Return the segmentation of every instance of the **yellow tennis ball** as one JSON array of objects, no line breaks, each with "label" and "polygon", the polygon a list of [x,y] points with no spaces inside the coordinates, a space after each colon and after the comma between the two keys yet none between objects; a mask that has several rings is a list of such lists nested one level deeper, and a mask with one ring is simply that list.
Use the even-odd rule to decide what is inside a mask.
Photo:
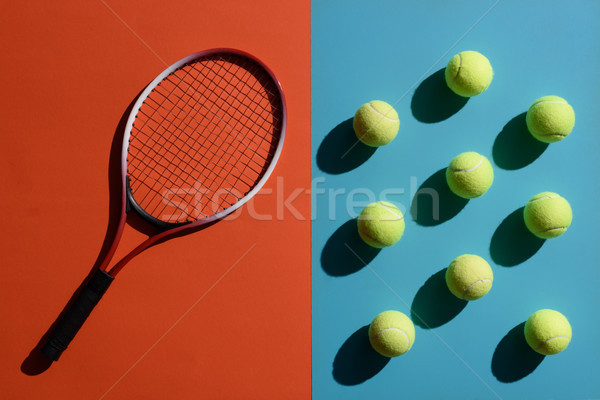
[{"label": "yellow tennis ball", "polygon": [[404,354],[410,350],[415,340],[415,330],[413,322],[404,314],[398,311],[391,310],[380,313],[376,316],[370,325],[369,330],[369,339],[372,346],[377,352],[386,357],[396,357]]},{"label": "yellow tennis ball", "polygon": [[379,100],[375,100],[363,105],[356,111],[353,122],[354,131],[358,139],[365,144],[372,147],[377,147],[385,145],[391,142],[396,136],[398,132],[400,124],[398,115],[394,108],[388,103]]},{"label": "yellow tennis ball", "polygon": [[489,61],[485,56],[478,52],[474,51],[464,51],[452,57],[445,70],[445,79],[448,86],[452,91],[461,96],[466,97],[472,97],[478,95],[488,89],[493,77],[493,70]]},{"label": "yellow tennis ball", "polygon": [[526,118],[526,123],[529,131],[537,140],[547,143],[554,143],[562,140],[571,133],[575,123],[575,114],[573,108],[569,105],[565,99],[557,96],[546,96],[538,99],[532,104],[527,113]]},{"label": "yellow tennis ball", "polygon": [[391,203],[383,201],[368,204],[361,212],[358,218],[358,232],[363,241],[369,245],[376,248],[382,248],[390,246],[394,244],[402,237],[405,227],[404,217],[399,209]]},{"label": "yellow tennis ball", "polygon": [[493,182],[494,176],[492,165],[487,158],[482,155],[475,152],[465,152],[455,157],[450,163],[446,171],[446,180],[452,192],[461,197],[468,199],[476,198],[482,196],[491,186]]},{"label": "yellow tennis ball", "polygon": [[532,314],[525,323],[524,332],[526,340],[530,347],[537,352],[544,355],[554,355],[566,349],[572,338],[572,328],[566,317],[558,311],[547,309],[542,309]]},{"label": "yellow tennis ball", "polygon": [[445,277],[448,288],[458,298],[471,301],[479,299],[488,293],[492,287],[493,277],[493,273],[491,267],[482,257],[476,255],[466,254],[453,259],[446,271]]},{"label": "yellow tennis ball", "polygon": [[572,210],[568,201],[556,193],[550,192],[542,192],[532,197],[524,208],[524,221],[529,231],[539,238],[548,239],[557,237],[563,234],[568,228],[572,221]]}]

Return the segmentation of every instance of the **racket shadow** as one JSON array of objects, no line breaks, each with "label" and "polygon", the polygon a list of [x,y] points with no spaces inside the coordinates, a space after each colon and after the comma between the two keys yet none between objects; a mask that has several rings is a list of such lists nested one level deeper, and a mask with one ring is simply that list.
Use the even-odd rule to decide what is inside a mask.
[{"label": "racket shadow", "polygon": [[[106,256],[117,233],[121,209],[122,190],[121,183],[121,150],[123,142],[123,134],[129,114],[142,91],[140,91],[130,103],[120,119],[115,131],[111,146],[108,169],[109,191],[109,212],[108,223],[104,240],[95,263],[87,276],[73,294],[61,312],[21,364],[21,370],[24,374],[32,376],[41,374],[52,365],[52,361],[42,354],[41,350],[51,332],[81,292],[91,277],[96,271]],[[155,233],[156,229],[151,226],[134,213],[129,213],[127,219],[127,224],[138,231],[148,235]]]}]

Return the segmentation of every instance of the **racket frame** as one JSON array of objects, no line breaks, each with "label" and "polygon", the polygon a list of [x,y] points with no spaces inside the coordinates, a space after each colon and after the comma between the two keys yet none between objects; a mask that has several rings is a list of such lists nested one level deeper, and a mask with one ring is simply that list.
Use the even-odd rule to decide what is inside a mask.
[{"label": "racket frame", "polygon": [[[138,97],[129,115],[124,131],[121,155],[121,214],[114,240],[99,269],[106,271],[109,264],[113,257],[125,227],[128,212],[132,210],[145,220],[161,230],[158,233],[150,237],[135,248],[112,267],[108,273],[112,278],[135,256],[154,244],[174,235],[183,233],[187,230],[196,230],[224,218],[238,209],[254,196],[264,185],[275,168],[283,147],[287,124],[287,107],[281,84],[271,69],[255,56],[241,50],[230,48],[214,48],[194,53],[181,59],[168,67],[151,82],[146,87]],[[127,167],[127,160],[130,137],[138,112],[151,92],[166,78],[172,73],[183,66],[200,58],[221,53],[228,53],[248,58],[260,66],[268,73],[275,85],[282,105],[279,138],[272,158],[264,173],[254,187],[243,197],[229,207],[219,212],[196,221],[177,223],[170,223],[158,220],[147,213],[138,205],[133,196],[128,182]]]},{"label": "racket frame", "polygon": [[[184,58],[171,65],[153,80],[138,97],[130,113],[124,130],[121,157],[121,210],[119,222],[113,241],[99,268],[94,272],[70,305],[66,307],[62,314],[48,333],[48,337],[41,351],[50,360],[56,361],[68,346],[100,300],[112,282],[117,273],[135,256],[156,243],[188,230],[198,230],[228,215],[238,209],[257,193],[263,186],[271,174],[279,158],[284,141],[287,121],[287,109],[280,83],[270,69],[254,56],[239,50],[224,48],[216,48],[195,53]],[[127,171],[127,160],[131,133],[137,113],[152,90],[169,75],[182,66],[202,57],[219,53],[227,53],[245,57],[255,62],[267,72],[276,86],[281,102],[281,123],[278,141],[270,163],[255,185],[248,193],[226,209],[205,218],[190,222],[157,224],[159,220],[149,215],[136,203],[129,186]],[[158,233],[151,236],[132,250],[120,260],[107,272],[107,267],[111,261],[117,248],[126,224],[127,214],[132,210],[160,229]]]}]

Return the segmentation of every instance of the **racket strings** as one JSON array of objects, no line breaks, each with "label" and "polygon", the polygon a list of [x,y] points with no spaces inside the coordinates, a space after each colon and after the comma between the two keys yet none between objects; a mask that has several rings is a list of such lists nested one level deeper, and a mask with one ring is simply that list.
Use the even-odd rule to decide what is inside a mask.
[{"label": "racket strings", "polygon": [[[169,98],[169,95],[173,93],[171,92],[166,95],[157,90],[157,93],[163,96],[164,101],[170,101],[173,107],[177,107],[177,105],[172,102]],[[186,125],[186,128],[191,128],[193,129],[187,122],[178,115],[176,115],[175,120],[179,119],[180,121]],[[195,115],[191,115],[191,118],[195,120],[198,124],[200,126],[202,126],[200,122],[195,118]],[[200,105],[198,101],[196,101],[192,106],[192,110],[196,106]],[[181,126],[174,127],[184,133],[187,132],[183,129],[181,129]],[[183,97],[185,96],[180,96],[180,99],[187,100]],[[164,106],[164,102],[160,104],[157,106]],[[208,147],[203,148],[210,151],[210,147]],[[208,127],[204,126],[203,127],[204,129],[208,129]],[[171,153],[172,155],[176,155],[176,153],[172,152]],[[210,144],[214,145],[217,143],[213,142]],[[189,136],[188,134],[188,139],[193,139]],[[213,116],[214,116],[218,117],[213,112]],[[181,161],[185,161],[180,158],[179,159]],[[211,109],[206,111],[211,112]],[[221,145],[225,142],[223,142],[219,144]],[[263,159],[263,161],[268,161],[265,159]],[[195,80],[198,77],[194,77]],[[180,112],[183,110],[179,110]],[[211,131],[211,133],[215,133],[213,132]],[[238,143],[242,143],[240,142],[238,141]],[[213,155],[217,155],[215,154],[213,153]],[[255,172],[257,172],[256,169]],[[167,129],[168,131],[168,126]]]},{"label": "racket strings", "polygon": [[[230,162],[234,156],[234,152],[239,152],[239,147],[244,143],[238,140],[233,152],[229,152],[229,156],[227,161],[225,162],[230,163]],[[252,168],[250,163],[244,164],[244,168],[238,176],[238,180],[241,180],[242,176],[247,176],[245,172],[245,168],[249,168],[255,173],[260,173],[253,168]],[[254,95],[252,99],[253,102],[256,102],[256,97],[260,95],[259,91],[254,91]],[[247,71],[243,71],[242,74],[243,74],[242,79],[246,79],[248,74],[251,72]],[[229,81],[229,84],[235,88],[238,82],[233,82]],[[237,135],[241,134],[235,128],[230,126],[233,131]],[[226,178],[224,175],[219,185],[222,186]],[[237,105],[235,103],[234,106],[245,106],[241,103]],[[233,63],[229,65],[236,68]],[[260,130],[254,132],[259,134]],[[261,166],[259,163],[255,163],[260,167]],[[248,149],[249,145],[246,145],[246,149]],[[231,76],[236,77],[235,73]],[[235,186],[237,184],[237,179],[234,185]],[[241,68],[237,67],[238,71]],[[243,116],[243,113],[244,110],[241,110]],[[251,158],[250,161],[254,161]],[[267,161],[264,158],[263,161]],[[251,128],[256,128],[255,126]],[[251,90],[254,88],[250,88]],[[261,136],[263,139],[265,138]]]},{"label": "racket strings", "polygon": [[[185,120],[185,119],[180,118],[179,115],[175,115],[177,121],[177,119],[184,121],[182,122],[186,123],[187,127],[191,127],[190,126]],[[180,158],[179,157],[179,161],[178,166],[180,162],[184,162],[187,161]],[[164,99],[167,99],[165,100],[169,101],[168,97],[165,96]],[[173,104],[174,106],[176,105],[174,104]],[[168,127],[167,130],[169,130]],[[182,97],[181,95],[180,97]]]},{"label": "racket strings", "polygon": [[[151,195],[153,191],[157,190],[156,186],[163,187],[165,182],[160,182],[152,178],[147,171],[148,170],[157,169],[160,165],[152,158],[160,155],[154,152],[155,154],[151,155],[147,153],[144,153],[147,159],[154,163],[154,165],[150,165],[141,160],[144,166],[141,170],[146,179],[140,181],[140,183],[146,186],[149,190],[141,201],[141,203],[145,203],[149,195]],[[163,171],[160,171],[171,186],[174,187],[179,183],[168,178],[171,174],[166,174],[163,166]],[[197,188],[186,189],[181,187],[177,190],[187,195],[192,195]],[[206,168],[215,167],[214,162],[213,165],[206,165],[200,171],[201,176],[208,179],[211,178],[205,174]],[[186,161],[177,156],[177,153],[167,150],[170,154],[179,159],[177,166],[181,170],[179,163]],[[179,209],[179,205],[171,201],[168,197],[164,196],[164,200],[168,201],[170,205]],[[219,204],[209,197],[208,199],[213,203],[218,206]],[[152,187],[148,186],[147,181],[154,183]],[[156,210],[156,206],[155,209],[151,210],[150,214]],[[143,151],[141,148],[137,150]],[[228,191],[225,187],[224,190]],[[213,155],[217,155],[213,153]]]},{"label": "racket strings", "polygon": [[[171,102],[172,106],[174,107],[178,106],[172,102],[169,98],[168,95],[166,95],[157,90],[157,93],[162,94],[164,102],[160,104],[162,107],[165,100]],[[185,119],[180,118],[180,115],[175,115],[175,119],[172,121],[179,120],[186,124],[186,129],[191,127],[185,120]],[[184,163],[188,161],[186,160],[181,159],[183,158],[177,157],[178,158],[178,162],[177,167],[179,168],[180,172],[185,172],[180,167],[182,162]],[[169,149],[166,150],[172,154],[170,155],[177,156],[177,153],[174,152]],[[181,126],[178,126],[174,129],[178,129],[185,133],[187,131],[181,128]],[[190,99],[185,99],[185,96],[180,95],[179,98],[185,100],[190,101]],[[192,105],[192,109],[196,108],[195,106],[199,105],[197,100],[196,103]],[[219,193],[215,193],[223,200],[226,201]],[[223,186],[223,190],[227,191],[229,194],[233,194],[224,187]],[[242,175],[239,175],[240,179],[244,174],[244,171],[240,171]],[[204,166],[214,168],[217,166],[213,164],[212,166]],[[188,151],[192,148],[188,149],[184,148],[181,150]],[[205,149],[209,151],[210,151],[210,148],[203,147]],[[225,177],[221,180],[221,185],[224,181]],[[192,118],[195,119],[195,115],[192,115]],[[169,127],[167,127],[167,131],[170,131]],[[188,139],[193,139],[189,136],[188,134]],[[247,182],[243,182],[249,185],[251,184]],[[205,175],[204,178],[209,178],[209,177]],[[200,126],[202,125],[196,120]],[[259,172],[257,171],[253,169],[255,173],[256,172]],[[183,111],[179,109],[180,113]],[[248,168],[249,164],[245,166]],[[187,70],[186,73],[190,73]],[[198,77],[194,77],[195,80]],[[180,79],[181,82],[184,79]],[[213,112],[213,116],[217,116],[214,114]],[[206,129],[208,127],[202,127]],[[170,183],[176,183],[171,181]],[[190,192],[186,192],[187,195]],[[215,145],[214,141],[212,144]],[[213,153],[213,155],[215,155],[216,156],[217,155]],[[238,143],[242,143],[240,142],[238,141]],[[185,144],[184,142],[184,146],[185,148]],[[188,156],[186,153],[186,157]],[[230,158],[232,157],[230,154]],[[262,160],[266,161],[266,159]],[[171,204],[175,206],[177,205]],[[222,145],[223,143],[219,144]],[[228,204],[231,205],[233,204]],[[154,211],[156,210],[151,210]]]},{"label": "racket strings", "polygon": [[[211,141],[212,146],[213,145],[217,144],[222,146],[225,142],[217,135],[215,135],[215,132],[211,131],[208,127],[204,126],[203,128],[208,129],[216,138],[221,140],[221,143],[216,143],[213,141]],[[229,127],[239,135],[240,133],[239,131],[235,130],[235,128],[228,125]],[[200,106],[202,105],[197,102],[193,105],[196,106]],[[200,124],[198,125],[202,125],[195,119],[195,115],[190,116]],[[221,120],[217,115],[213,113],[213,116],[218,118]],[[165,100],[170,101],[170,100],[165,95]],[[206,138],[210,141],[211,140],[210,136]],[[183,122],[187,124],[186,125],[187,127],[191,127],[184,121]],[[267,159],[263,157],[263,161],[267,161]],[[237,141],[238,144],[242,143],[241,141]],[[210,151],[210,147],[205,148]],[[177,129],[181,128],[182,127],[178,126]],[[210,112],[212,111],[210,110],[206,110]],[[159,94],[161,94],[162,95],[163,94],[159,92]],[[213,155],[217,155],[215,154],[213,153]],[[210,121],[213,122],[214,124],[214,121]],[[264,137],[261,138],[264,139]]]},{"label": "racket strings", "polygon": [[[178,160],[177,164],[173,164],[176,171],[170,171],[173,173],[178,175],[176,176],[180,176],[186,171],[181,167],[182,163],[185,167],[189,161],[177,156],[177,153],[167,148],[167,152],[173,156]],[[197,189],[196,187],[187,189],[185,187],[181,187],[179,182],[176,182],[169,178],[168,181],[171,185],[171,187],[178,187],[177,192],[180,194],[189,195],[194,194]],[[209,169],[214,169],[216,166],[213,162],[212,165],[203,165],[201,169],[199,169],[201,177],[207,179],[213,178],[205,173]],[[171,206],[185,210],[185,204],[184,208],[180,208],[180,204],[177,204],[170,200],[169,196],[163,196],[163,199],[170,203]],[[157,190],[155,186],[158,184],[159,188],[165,186],[165,182],[162,182],[154,180],[153,182],[155,185],[151,188],[153,191]],[[215,202],[214,197],[208,197],[208,200],[212,202],[214,205],[219,206],[219,202]],[[140,202],[144,203],[148,196],[152,194],[152,191],[146,193],[145,197]],[[219,192],[215,194],[223,201],[225,200]],[[152,214],[160,204],[156,204],[154,209],[150,210],[150,214]],[[145,174],[146,178],[152,178],[146,172]],[[233,193],[225,188],[228,193],[231,194]],[[151,168],[156,166],[150,166],[146,164],[146,166]],[[143,184],[146,181],[142,181]]]},{"label": "racket strings", "polygon": [[249,192],[262,177],[275,154],[283,117],[283,107],[277,86],[267,71],[257,63],[241,56],[230,54],[218,54],[184,65],[172,73],[157,85],[139,109],[130,137],[128,160],[128,173],[133,196],[140,207],[155,218],[167,222],[187,222],[207,217],[230,207]]}]

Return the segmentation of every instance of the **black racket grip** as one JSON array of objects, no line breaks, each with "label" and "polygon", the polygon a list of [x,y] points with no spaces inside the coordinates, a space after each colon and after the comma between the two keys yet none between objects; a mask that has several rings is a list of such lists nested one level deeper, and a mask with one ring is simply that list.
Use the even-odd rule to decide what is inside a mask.
[{"label": "black racket grip", "polygon": [[56,361],[71,342],[112,282],[115,279],[102,270],[97,270],[67,310],[51,332],[44,347],[41,350],[44,355],[51,360]]}]

